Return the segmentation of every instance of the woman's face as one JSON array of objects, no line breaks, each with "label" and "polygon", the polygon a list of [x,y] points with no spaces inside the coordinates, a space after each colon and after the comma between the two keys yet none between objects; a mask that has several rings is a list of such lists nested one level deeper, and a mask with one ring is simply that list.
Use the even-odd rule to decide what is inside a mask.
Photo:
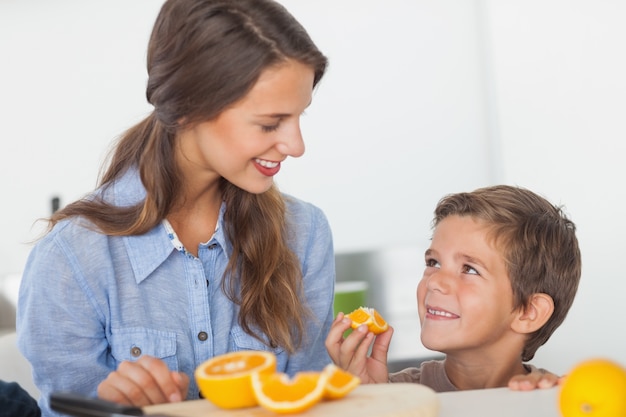
[{"label": "woman's face", "polygon": [[248,94],[243,98],[218,115],[215,119],[200,123],[182,132],[179,137],[178,162],[182,170],[185,182],[195,182],[212,183],[222,177],[240,188],[252,193],[261,193],[268,190],[273,182],[273,176],[279,172],[282,163],[288,156],[297,157],[301,156],[305,149],[300,129],[300,117],[312,99],[314,72],[312,68],[294,60],[289,60],[282,64],[266,69]]}]

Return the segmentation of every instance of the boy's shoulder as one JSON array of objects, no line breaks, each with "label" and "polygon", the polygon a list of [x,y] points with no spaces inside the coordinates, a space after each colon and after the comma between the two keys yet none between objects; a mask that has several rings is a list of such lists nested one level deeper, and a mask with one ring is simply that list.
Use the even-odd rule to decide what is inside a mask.
[{"label": "boy's shoulder", "polygon": [[437,392],[441,392],[456,391],[457,389],[448,378],[445,372],[444,365],[444,360],[428,360],[420,363],[420,367],[411,367],[389,375],[389,382],[402,383],[417,383],[428,386]]}]

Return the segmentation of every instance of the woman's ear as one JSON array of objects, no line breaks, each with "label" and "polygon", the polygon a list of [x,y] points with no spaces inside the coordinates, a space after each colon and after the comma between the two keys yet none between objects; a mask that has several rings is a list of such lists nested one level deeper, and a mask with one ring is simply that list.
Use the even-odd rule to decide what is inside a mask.
[{"label": "woman's ear", "polygon": [[512,327],[515,332],[525,334],[531,333],[541,328],[546,323],[553,313],[554,309],[554,303],[552,298],[550,295],[543,293],[536,293],[531,296],[527,306],[520,309],[518,315],[512,323]]}]

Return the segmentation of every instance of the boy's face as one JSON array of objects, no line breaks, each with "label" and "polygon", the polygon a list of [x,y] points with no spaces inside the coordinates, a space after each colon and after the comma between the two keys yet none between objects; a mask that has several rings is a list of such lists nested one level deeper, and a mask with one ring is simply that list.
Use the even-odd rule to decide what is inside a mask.
[{"label": "boy's face", "polygon": [[435,228],[431,244],[425,255],[426,265],[423,277],[417,288],[418,310],[422,327],[421,334],[422,343],[428,348],[448,354],[475,351],[486,354],[488,350],[508,349],[508,336],[513,334],[510,325],[514,319],[512,290],[501,252],[495,248],[488,238],[488,228],[481,222],[471,217],[454,215],[444,218]]}]

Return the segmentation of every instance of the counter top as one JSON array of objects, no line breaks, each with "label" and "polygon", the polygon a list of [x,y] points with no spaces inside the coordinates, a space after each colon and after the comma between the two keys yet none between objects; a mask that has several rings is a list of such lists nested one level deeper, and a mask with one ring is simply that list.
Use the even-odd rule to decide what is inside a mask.
[{"label": "counter top", "polygon": [[504,388],[463,391],[437,394],[441,405],[439,417],[561,417],[558,408],[558,399],[559,387],[554,388],[521,392]]},{"label": "counter top", "polygon": [[[296,416],[305,417],[331,417],[335,416],[348,417],[388,417],[429,416],[436,415],[440,417],[560,417],[557,404],[559,388],[521,392],[503,388],[442,393],[436,393],[418,384],[381,384],[377,385],[362,385],[343,399],[334,401],[326,401],[316,405],[311,409]],[[179,417],[231,417],[242,416],[274,417],[278,415],[258,407],[236,410],[220,410],[205,399],[187,402],[144,407],[146,414],[159,413]],[[430,407],[438,403],[439,413]]]}]

